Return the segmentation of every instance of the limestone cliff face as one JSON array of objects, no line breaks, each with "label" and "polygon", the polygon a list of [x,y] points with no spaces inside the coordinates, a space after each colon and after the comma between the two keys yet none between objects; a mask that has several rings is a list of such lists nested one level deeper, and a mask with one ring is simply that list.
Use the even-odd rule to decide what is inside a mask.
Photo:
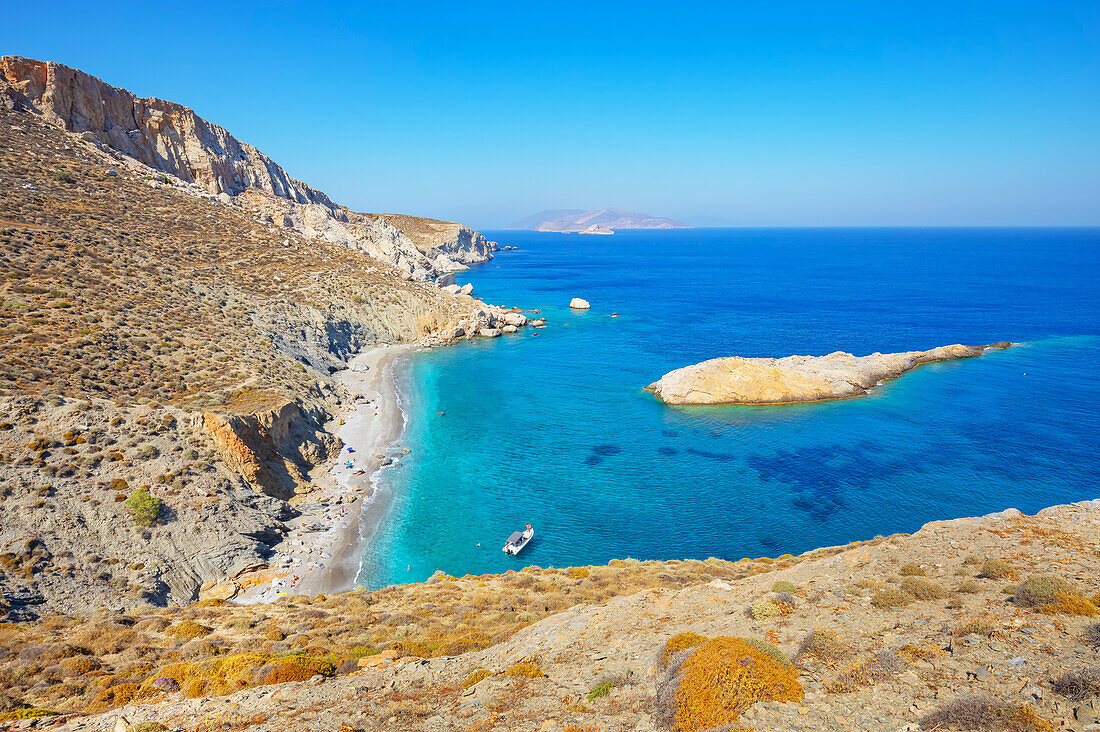
[{"label": "limestone cliff face", "polygon": [[310,419],[297,403],[288,402],[269,410],[247,415],[231,415],[204,413],[195,418],[195,424],[213,443],[221,459],[252,486],[273,497],[288,499],[297,492],[309,492],[309,468],[337,454],[340,447],[338,438],[324,431],[315,419]]},{"label": "limestone cliff face", "polygon": [[497,246],[466,226],[417,217],[358,213],[334,203],[326,194],[294,178],[262,152],[180,104],[155,98],[142,98],[81,71],[60,64],[12,56],[0,57],[0,98],[6,105],[32,108],[48,120],[94,145],[112,150],[144,165],[175,177],[282,226],[298,229],[304,234],[358,249],[421,280],[491,258]]},{"label": "limestone cliff face", "polygon": [[849,397],[864,394],[883,379],[895,378],[919,365],[931,362],[976,357],[989,348],[1006,348],[1011,344],[1001,342],[987,347],[973,347],[956,344],[928,350],[888,354],[875,353],[861,358],[841,351],[822,356],[791,356],[778,359],[729,357],[713,359],[672,371],[645,388],[667,403],[676,405],[765,404],[800,402]]}]

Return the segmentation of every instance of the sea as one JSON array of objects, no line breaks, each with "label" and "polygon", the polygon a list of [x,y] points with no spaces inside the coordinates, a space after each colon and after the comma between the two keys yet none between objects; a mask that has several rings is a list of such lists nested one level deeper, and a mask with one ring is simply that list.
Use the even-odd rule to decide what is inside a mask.
[{"label": "sea", "polygon": [[[410,354],[400,365],[399,396],[406,418],[402,460],[376,476],[388,503],[367,542],[358,583],[369,588],[425,579],[438,570],[457,576],[523,568],[601,564],[615,558],[655,559],[771,557],[921,528],[924,523],[1015,508],[1031,514],[1047,506],[1100,497],[1100,229],[913,228],[799,229],[620,230],[613,237],[509,231],[485,232],[503,245],[519,247],[459,275],[486,302],[523,308],[547,319],[547,327]],[[671,407],[642,390],[670,370],[718,356],[776,357],[846,351],[859,355],[1001,341],[1020,345],[974,359],[925,365],[856,399],[774,406]],[[507,536],[531,523],[536,537],[518,558],[500,551]],[[591,301],[590,311],[569,310],[573,296]]]}]

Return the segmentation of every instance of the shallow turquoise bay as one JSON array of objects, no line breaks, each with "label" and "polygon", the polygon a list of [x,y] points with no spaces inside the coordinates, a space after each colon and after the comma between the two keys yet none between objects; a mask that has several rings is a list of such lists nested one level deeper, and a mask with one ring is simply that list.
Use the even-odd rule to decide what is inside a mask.
[{"label": "shallow turquoise bay", "polygon": [[[771,556],[916,528],[928,521],[1016,508],[1031,512],[1052,504],[1098,497],[1100,425],[1100,231],[1093,229],[772,229],[622,232],[606,237],[491,231],[491,238],[521,247],[465,274],[479,297],[497,304],[539,308],[550,323],[544,330],[410,355],[400,384],[410,417],[403,443],[412,453],[379,477],[393,501],[366,549],[359,581],[369,587],[424,579],[438,568],[452,574],[499,572],[529,564],[561,566],[605,562],[614,557],[658,558]],[[669,408],[640,389],[671,369],[720,355],[771,356],[922,349],[956,342],[982,344],[1004,339],[1027,344],[976,359],[925,366],[856,400],[768,407]],[[531,521],[537,538],[518,559],[499,551],[507,535]],[[591,300],[593,310],[573,313],[565,306],[573,295]]]}]

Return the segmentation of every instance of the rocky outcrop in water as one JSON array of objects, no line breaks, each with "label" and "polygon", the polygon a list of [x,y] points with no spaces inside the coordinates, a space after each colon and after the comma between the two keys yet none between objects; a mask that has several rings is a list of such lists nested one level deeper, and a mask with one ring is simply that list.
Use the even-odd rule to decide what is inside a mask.
[{"label": "rocky outcrop in water", "polygon": [[498,246],[468,227],[456,223],[396,214],[363,214],[338,205],[323,192],[289,176],[283,168],[253,146],[238,140],[221,126],[209,122],[181,104],[155,98],[142,98],[79,70],[59,64],[14,56],[0,57],[0,102],[9,108],[26,108],[99,148],[112,151],[128,161],[174,177],[226,203],[241,206],[264,220],[336,243],[355,248],[399,268],[415,278],[424,280],[443,272],[466,268],[466,264],[489,260]]},{"label": "rocky outcrop in water", "polygon": [[672,371],[645,388],[666,403],[675,405],[770,404],[814,401],[863,395],[884,379],[895,378],[919,365],[932,362],[977,357],[990,348],[1008,348],[1010,343],[1001,342],[985,347],[973,347],[956,344],[928,350],[888,354],[877,353],[860,357],[840,351],[823,356],[789,356],[781,359],[729,357],[713,359]]}]

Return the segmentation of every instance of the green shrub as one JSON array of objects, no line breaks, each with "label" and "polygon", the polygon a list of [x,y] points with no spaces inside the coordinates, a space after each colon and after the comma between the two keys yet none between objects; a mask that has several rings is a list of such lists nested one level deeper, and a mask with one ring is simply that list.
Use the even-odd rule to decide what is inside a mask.
[{"label": "green shrub", "polygon": [[1060,593],[1077,594],[1072,585],[1058,577],[1046,575],[1031,577],[1018,585],[1014,593],[1016,602],[1023,607],[1035,607],[1055,603]]},{"label": "green shrub", "polygon": [[797,593],[797,587],[792,582],[784,580],[778,580],[773,584],[772,591],[774,593],[787,593],[792,595]]},{"label": "green shrub", "polygon": [[485,669],[479,669],[472,672],[465,677],[462,683],[462,688],[467,689],[473,686],[492,675],[491,672]]},{"label": "green shrub", "polygon": [[902,581],[901,588],[919,600],[927,600],[942,599],[949,596],[950,592],[938,584],[929,580],[918,577],[908,576]]},{"label": "green shrub", "polygon": [[126,500],[125,504],[136,523],[141,526],[151,526],[155,524],[160,514],[161,508],[161,502],[150,494],[144,486],[133,492]]},{"label": "green shrub", "polygon": [[587,696],[587,701],[592,702],[601,697],[608,695],[613,687],[613,682],[608,679],[601,682],[590,691]]},{"label": "green shrub", "polygon": [[888,588],[875,593],[870,602],[876,607],[885,609],[890,608],[903,607],[907,606],[916,600],[914,596],[906,590],[898,588]]},{"label": "green shrub", "polygon": [[999,559],[989,559],[982,565],[981,576],[988,579],[1002,579],[1010,577],[1012,573],[1012,569],[1008,563]]}]

